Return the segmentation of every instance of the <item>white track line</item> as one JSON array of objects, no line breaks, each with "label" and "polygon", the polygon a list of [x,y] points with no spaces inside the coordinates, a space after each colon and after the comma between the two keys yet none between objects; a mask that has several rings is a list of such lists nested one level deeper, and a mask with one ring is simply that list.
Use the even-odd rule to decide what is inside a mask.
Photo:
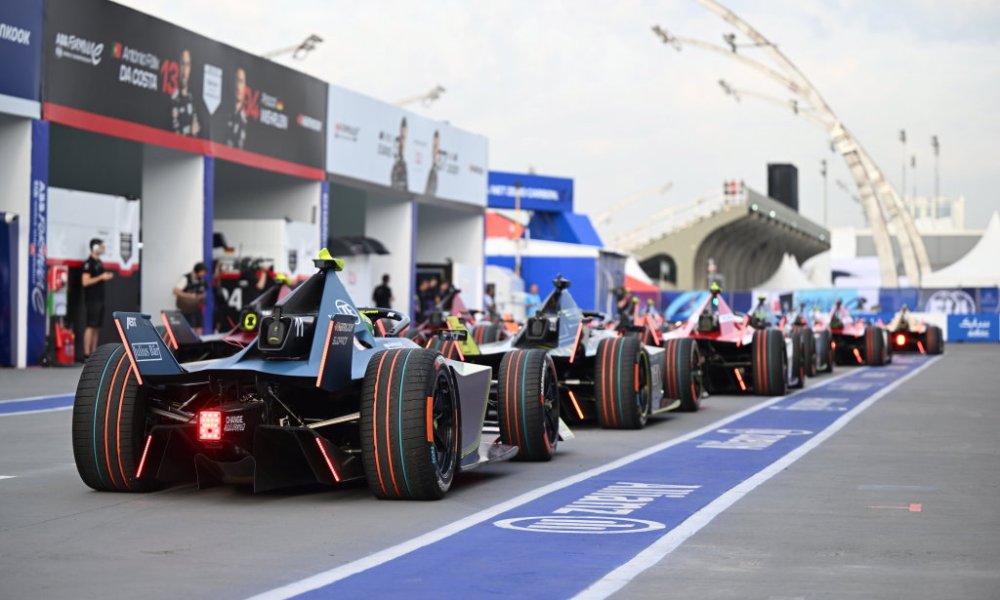
[{"label": "white track line", "polygon": [[10,476],[0,475],[0,480],[13,478],[16,476]]},{"label": "white track line", "polygon": [[0,413],[0,418],[6,417],[26,415],[43,413],[56,412],[71,410],[74,406],[66,406],[64,407],[59,407],[43,409],[29,410],[5,413]]},{"label": "white track line", "polygon": [[72,391],[71,392],[29,397],[3,400],[0,400],[0,404],[16,403],[21,402],[41,400],[68,397],[73,397],[76,392]]},{"label": "white track line", "polygon": [[795,462],[834,434],[869,407],[897,387],[922,371],[938,360],[940,356],[930,360],[868,398],[800,446],[741,483],[735,486],[694,514],[630,560],[605,576],[574,597],[574,600],[602,600],[618,591],[644,571],[655,565],[719,515],[750,492]]},{"label": "white track line", "polygon": [[696,430],[570,477],[557,481],[482,510],[449,524],[365,557],[286,585],[253,596],[248,600],[275,600],[289,598],[324,586],[385,563],[446,538],[512,509],[553,492],[626,465],[668,448],[713,431],[729,423],[768,406],[802,393],[814,391],[841,378],[861,372],[869,367],[862,367],[848,370],[825,380],[815,387],[808,387],[785,396],[771,398]]}]

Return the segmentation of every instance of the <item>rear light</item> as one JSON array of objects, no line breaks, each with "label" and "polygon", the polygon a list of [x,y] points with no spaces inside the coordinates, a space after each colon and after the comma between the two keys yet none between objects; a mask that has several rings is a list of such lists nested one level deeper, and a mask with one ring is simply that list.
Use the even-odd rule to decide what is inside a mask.
[{"label": "rear light", "polygon": [[200,411],[198,414],[198,439],[201,441],[220,441],[222,432],[222,415],[221,411]]},{"label": "rear light", "polygon": [[898,346],[904,346],[906,341],[906,339],[904,334],[898,334],[895,338],[896,344]]}]

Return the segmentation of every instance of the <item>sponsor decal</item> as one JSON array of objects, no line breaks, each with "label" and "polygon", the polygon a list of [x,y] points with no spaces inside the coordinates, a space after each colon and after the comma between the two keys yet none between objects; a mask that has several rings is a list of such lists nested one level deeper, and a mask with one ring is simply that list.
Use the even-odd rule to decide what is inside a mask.
[{"label": "sponsor decal", "polygon": [[219,67],[206,63],[203,68],[203,81],[202,98],[210,114],[214,114],[220,105],[222,96],[222,88],[223,70]]},{"label": "sponsor decal", "polygon": [[713,440],[704,442],[698,445],[697,448],[728,450],[743,450],[758,451],[767,449],[776,443],[789,437],[811,435],[813,431],[794,429],[718,429],[715,433],[733,436],[725,440]]},{"label": "sponsor decal", "polygon": [[126,317],[126,325],[125,323],[126,330],[129,330],[138,327],[137,320],[135,317]]},{"label": "sponsor decal", "polygon": [[972,317],[965,317],[960,320],[957,327],[962,330],[967,338],[981,338],[985,339],[990,337],[990,322],[985,319],[980,319],[974,316]]},{"label": "sponsor decal", "polygon": [[334,137],[338,139],[344,139],[353,142],[357,142],[360,129],[360,127],[346,124],[347,123],[337,122],[334,129]]},{"label": "sponsor decal", "polygon": [[7,42],[25,46],[30,46],[30,41],[31,31],[26,29],[0,22],[0,40]]},{"label": "sponsor decal", "polygon": [[530,532],[576,534],[611,534],[638,533],[664,529],[665,525],[659,522],[632,518],[628,516],[654,502],[663,499],[683,499],[702,486],[695,485],[658,484],[635,482],[616,482],[552,511],[551,515],[506,519],[494,522],[496,527]]},{"label": "sponsor decal", "polygon": [[244,415],[226,415],[223,431],[226,432],[243,432],[246,428],[246,424],[244,419]]},{"label": "sponsor decal", "polygon": [[969,293],[962,290],[940,290],[932,294],[927,300],[925,304],[925,312],[936,312],[950,314],[970,314],[976,312],[976,304],[975,300]]},{"label": "sponsor decal", "polygon": [[816,397],[806,397],[789,405],[781,406],[771,406],[769,410],[788,411],[796,411],[843,412],[847,410],[846,404],[851,400],[844,398]]},{"label": "sponsor decal", "polygon": [[517,198],[519,189],[521,200],[528,199],[558,202],[560,200],[558,191],[553,189],[522,187],[507,185],[497,185],[489,185],[489,194],[493,196],[507,197],[512,199]]},{"label": "sponsor decal", "polygon": [[297,124],[301,127],[317,132],[322,132],[323,124],[321,120],[301,113],[296,118]]},{"label": "sponsor decal", "polygon": [[104,44],[70,34],[61,32],[56,34],[55,41],[55,56],[58,58],[65,58],[96,66],[101,63],[104,48]]},{"label": "sponsor decal", "polygon": [[136,362],[157,361],[163,360],[158,343],[154,342],[137,342],[131,344],[134,358],[135,358]]},{"label": "sponsor decal", "polygon": [[360,318],[355,308],[349,303],[339,298],[335,303],[335,307],[338,313],[340,314],[354,317],[356,323],[360,321]]}]

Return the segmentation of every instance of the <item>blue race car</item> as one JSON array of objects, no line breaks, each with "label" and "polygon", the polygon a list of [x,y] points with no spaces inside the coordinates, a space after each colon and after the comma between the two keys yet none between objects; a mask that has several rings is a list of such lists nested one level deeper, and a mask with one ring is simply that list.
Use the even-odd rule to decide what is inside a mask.
[{"label": "blue race car", "polygon": [[[449,490],[456,472],[516,456],[518,448],[482,434],[490,383],[490,368],[451,360],[397,336],[410,320],[392,309],[356,309],[337,274],[344,264],[324,251],[315,262],[318,272],[275,305],[271,314],[261,319],[259,339],[231,357],[180,365],[146,315],[116,311],[113,316],[123,343],[103,345],[85,364],[75,396],[72,432],[75,463],[85,484],[101,491],[144,492],[173,482],[196,481],[201,487],[225,483],[252,484],[254,492],[310,484],[331,484],[364,477],[377,498],[438,499]],[[370,317],[394,323],[386,337],[375,337]]]}]

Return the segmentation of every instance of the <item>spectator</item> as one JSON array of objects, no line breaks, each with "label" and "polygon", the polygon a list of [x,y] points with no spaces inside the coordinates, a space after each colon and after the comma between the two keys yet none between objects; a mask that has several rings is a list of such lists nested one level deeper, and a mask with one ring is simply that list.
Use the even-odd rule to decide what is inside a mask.
[{"label": "spectator", "polygon": [[176,298],[176,306],[198,335],[202,334],[204,324],[203,320],[202,309],[207,289],[207,267],[203,262],[197,262],[191,272],[184,275],[178,280],[174,287],[173,292]]},{"label": "spectator", "polygon": [[391,308],[394,298],[390,287],[389,286],[390,276],[384,273],[381,280],[381,284],[374,289],[372,297],[376,307],[385,308]]},{"label": "spectator", "polygon": [[532,283],[529,288],[529,292],[525,294],[525,310],[526,317],[532,316],[540,307],[541,303],[541,299],[539,295],[539,288],[536,283]]},{"label": "spectator", "polygon": [[104,315],[105,293],[105,282],[113,278],[113,273],[105,271],[103,263],[100,258],[105,253],[105,246],[103,240],[94,237],[89,243],[90,253],[83,266],[82,281],[86,311],[83,352],[85,360],[96,350],[100,329],[103,325]]},{"label": "spectator", "polygon": [[499,314],[496,307],[495,294],[495,288],[494,284],[487,284],[486,287],[483,300],[483,308],[487,319],[496,322],[499,318]]}]

